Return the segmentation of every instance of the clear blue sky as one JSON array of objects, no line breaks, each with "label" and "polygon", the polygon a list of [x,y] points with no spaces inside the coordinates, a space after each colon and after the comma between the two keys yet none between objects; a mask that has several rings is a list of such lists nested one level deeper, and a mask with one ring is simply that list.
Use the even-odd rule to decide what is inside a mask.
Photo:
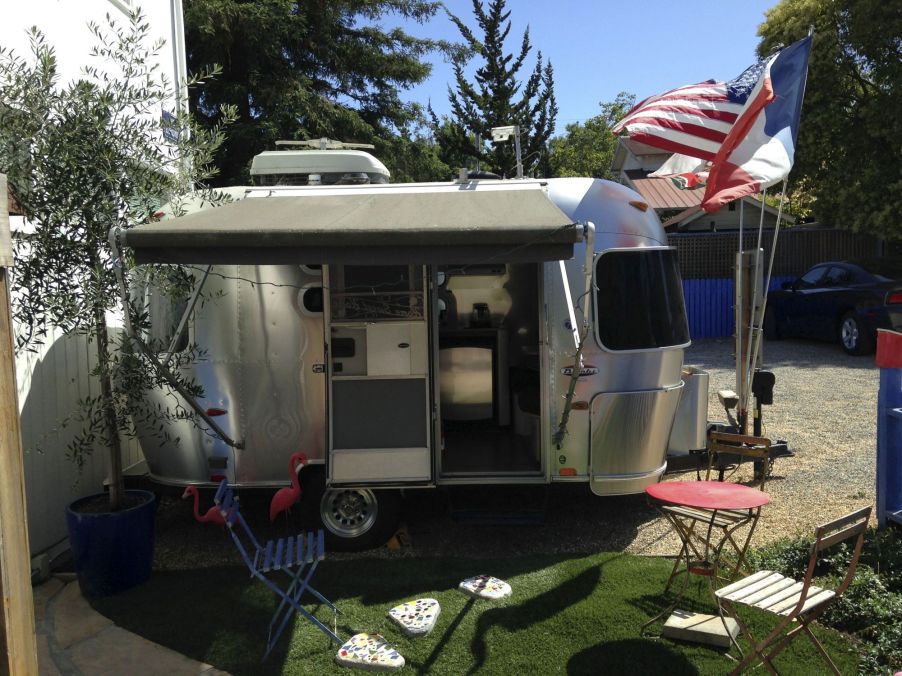
[{"label": "clear blue sky", "polygon": [[[634,93],[637,99],[711,78],[721,80],[732,79],[756,61],[757,27],[763,22],[765,10],[777,4],[778,0],[696,0],[690,3],[659,0],[507,0],[512,26],[505,51],[517,52],[524,29],[529,26],[533,51],[527,63],[531,71],[537,48],[554,65],[555,89],[559,110],[556,134],[562,134],[567,123],[582,121],[599,113],[599,102],[612,101],[620,91]],[[453,83],[453,72],[440,56],[433,56],[433,74],[425,83],[403,94],[405,99],[425,104],[429,99],[438,114],[449,112],[447,86]],[[418,36],[459,41],[459,32],[442,11],[426,25],[404,24],[405,30]],[[446,7],[476,29],[471,0],[445,0]]]}]

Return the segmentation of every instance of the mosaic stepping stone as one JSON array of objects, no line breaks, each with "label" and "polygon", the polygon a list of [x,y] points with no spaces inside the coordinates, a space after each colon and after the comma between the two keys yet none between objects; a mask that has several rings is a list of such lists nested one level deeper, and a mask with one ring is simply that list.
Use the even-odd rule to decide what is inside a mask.
[{"label": "mosaic stepping stone", "polygon": [[489,575],[479,575],[474,577],[466,579],[460,583],[458,589],[464,593],[477,598],[494,599],[499,599],[509,596],[512,592],[511,586],[504,581]]},{"label": "mosaic stepping stone", "polygon": [[437,600],[429,598],[424,598],[400,604],[387,611],[389,618],[397,624],[407,636],[412,637],[427,635],[434,627],[441,610]]},{"label": "mosaic stepping stone", "polygon": [[396,671],[405,665],[405,659],[379,634],[360,633],[353,636],[338,649],[335,660],[338,665],[373,671]]}]

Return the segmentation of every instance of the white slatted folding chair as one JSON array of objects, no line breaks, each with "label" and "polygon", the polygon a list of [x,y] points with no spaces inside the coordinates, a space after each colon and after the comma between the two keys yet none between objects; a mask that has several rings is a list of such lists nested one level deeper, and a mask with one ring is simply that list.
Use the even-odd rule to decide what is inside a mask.
[{"label": "white slatted folding chair", "polygon": [[[728,614],[734,618],[752,647],[751,651],[731,673],[738,674],[760,661],[773,675],[777,673],[772,660],[801,632],[806,633],[834,674],[841,674],[833,661],[808,626],[839,598],[853,580],[872,507],[866,507],[818,527],[816,531],[804,580],[798,581],[771,571],[760,571],[716,591],[715,595],[722,616]],[[815,570],[822,552],[855,537],[854,549],[844,577],[836,589],[826,589],[812,584]],[[781,618],[775,628],[761,641],[756,640],[746,625],[735,612],[736,604],[753,607]]]}]

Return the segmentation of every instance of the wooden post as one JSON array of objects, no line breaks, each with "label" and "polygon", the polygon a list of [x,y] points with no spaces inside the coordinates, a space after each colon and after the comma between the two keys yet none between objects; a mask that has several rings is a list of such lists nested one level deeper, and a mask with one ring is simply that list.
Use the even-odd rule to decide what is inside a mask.
[{"label": "wooden post", "polygon": [[3,606],[0,622],[3,656],[0,671],[7,674],[38,674],[34,614],[26,510],[24,468],[16,385],[15,366],[9,298],[8,270],[13,264],[8,208],[6,175],[0,174],[0,590]]},{"label": "wooden post", "polygon": [[747,364],[750,308],[751,302],[750,267],[752,253],[744,251],[736,255],[735,283],[736,297],[734,308],[736,319],[735,353],[736,357],[736,391],[738,395],[737,418],[740,434],[746,434],[748,413],[746,404],[747,400],[746,390],[748,381]]}]

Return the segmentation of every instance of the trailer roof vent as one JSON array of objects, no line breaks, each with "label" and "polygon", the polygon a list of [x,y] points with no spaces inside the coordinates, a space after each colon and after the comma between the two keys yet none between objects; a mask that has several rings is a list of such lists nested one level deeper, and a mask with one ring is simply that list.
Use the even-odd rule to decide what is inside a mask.
[{"label": "trailer roof vent", "polygon": [[[313,184],[316,176],[320,185],[375,183],[387,183],[390,179],[390,173],[384,164],[370,154],[357,148],[374,148],[367,144],[349,144],[327,139],[319,139],[308,141],[276,141],[277,146],[286,146],[290,149],[263,152],[253,158],[250,172],[254,185],[304,185]],[[299,146],[306,149],[294,149]]]}]

